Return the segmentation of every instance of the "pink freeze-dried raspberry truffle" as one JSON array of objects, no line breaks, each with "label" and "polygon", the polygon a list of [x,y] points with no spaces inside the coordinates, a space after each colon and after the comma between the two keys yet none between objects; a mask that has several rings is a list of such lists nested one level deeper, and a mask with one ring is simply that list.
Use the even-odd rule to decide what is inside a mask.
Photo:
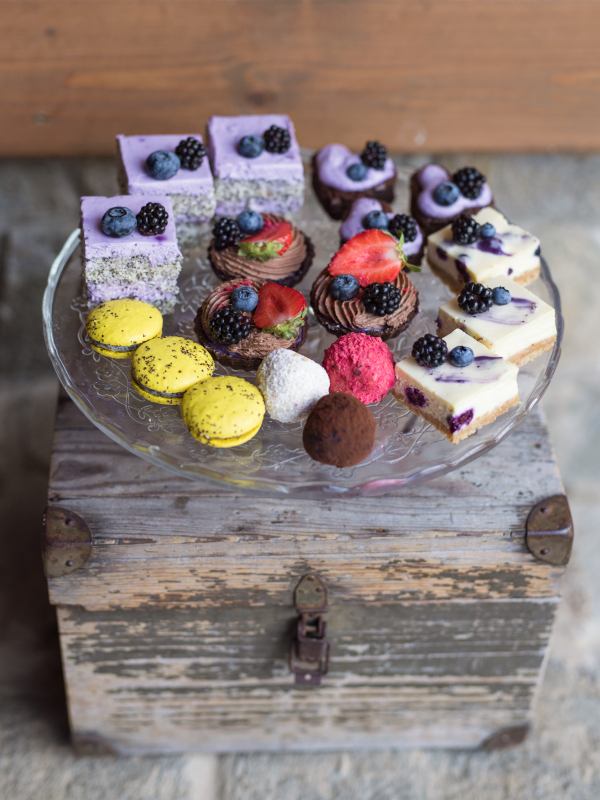
[{"label": "pink freeze-dried raspberry truffle", "polygon": [[395,383],[394,358],[388,347],[382,340],[363,333],[350,333],[341,337],[327,349],[324,356],[323,365],[330,378],[330,392],[345,392],[351,394],[365,404],[381,401]]}]

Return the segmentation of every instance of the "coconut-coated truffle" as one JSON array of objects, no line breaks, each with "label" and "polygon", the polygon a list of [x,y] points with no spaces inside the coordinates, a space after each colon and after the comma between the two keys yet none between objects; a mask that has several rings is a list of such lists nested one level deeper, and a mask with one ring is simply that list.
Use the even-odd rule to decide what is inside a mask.
[{"label": "coconut-coated truffle", "polygon": [[310,412],[303,431],[303,444],[310,457],[322,463],[339,467],[347,467],[356,465],[366,459],[373,449],[376,429],[376,422],[370,410],[352,395],[340,391],[322,397]]},{"label": "coconut-coated truffle", "polygon": [[257,387],[263,396],[267,411],[273,419],[286,423],[296,422],[306,417],[317,401],[329,392],[330,381],[327,373],[320,364],[296,352],[284,348],[272,352],[263,360],[257,372]]}]

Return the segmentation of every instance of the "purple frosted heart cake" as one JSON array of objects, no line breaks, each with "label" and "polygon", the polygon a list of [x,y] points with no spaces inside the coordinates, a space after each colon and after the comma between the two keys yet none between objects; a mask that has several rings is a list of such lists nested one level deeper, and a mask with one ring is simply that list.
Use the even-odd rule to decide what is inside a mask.
[{"label": "purple frosted heart cake", "polygon": [[[176,135],[117,136],[118,178],[122,194],[147,195],[167,194],[171,200],[175,222],[195,223],[208,221],[214,216],[216,204],[213,179],[208,158],[200,134],[180,134]],[[152,154],[167,153],[170,157],[163,156],[163,165],[159,159],[155,167]]]},{"label": "purple frosted heart cake", "polygon": [[362,197],[371,198],[389,203],[393,202],[396,171],[392,160],[387,154],[387,148],[376,141],[369,141],[360,155],[353,153],[343,144],[330,144],[318,151],[313,157],[313,188],[323,208],[332,219],[343,220],[349,215],[353,202]]},{"label": "purple frosted heart cake", "polygon": [[299,147],[291,119],[287,115],[270,114],[229,117],[213,116],[208,122],[207,147],[215,180],[215,191],[217,204],[216,213],[221,216],[234,216],[247,209],[265,213],[281,214],[298,210],[302,206],[304,197],[304,171]]},{"label": "purple frosted heart cake", "polygon": [[88,301],[91,307],[110,300],[131,298],[155,305],[162,313],[171,313],[178,292],[177,279],[181,270],[182,256],[178,245],[170,198],[165,195],[130,195],[111,197],[81,197],[81,225],[83,245],[83,275]]},{"label": "purple frosted heart cake", "polygon": [[404,237],[403,251],[407,261],[418,267],[421,263],[425,247],[425,241],[423,235],[414,218],[404,214],[395,214],[388,203],[370,198],[360,198],[353,203],[350,213],[340,227],[340,244],[342,245],[358,233],[374,227],[388,231],[398,239],[401,232]]}]

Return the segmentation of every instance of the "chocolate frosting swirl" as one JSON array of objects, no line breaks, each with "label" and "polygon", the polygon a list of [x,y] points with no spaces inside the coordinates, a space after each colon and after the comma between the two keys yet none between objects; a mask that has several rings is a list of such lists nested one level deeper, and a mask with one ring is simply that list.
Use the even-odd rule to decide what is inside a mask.
[{"label": "chocolate frosting swirl", "polygon": [[[280,338],[253,325],[249,335],[236,344],[228,345],[223,345],[213,338],[210,332],[209,322],[212,317],[218,310],[230,304],[231,291],[238,286],[243,285],[251,286],[257,293],[266,282],[252,279],[234,279],[219,285],[211,292],[202,305],[200,312],[201,324],[205,336],[217,346],[223,347],[227,352],[237,354],[245,358],[258,359],[263,359],[271,352],[277,349],[289,349],[296,341]],[[252,312],[243,312],[246,317],[252,318]]]},{"label": "chocolate frosting swirl", "polygon": [[[238,245],[231,245],[223,250],[216,250],[214,246],[214,240],[209,244],[209,259],[216,269],[225,276],[246,278],[265,281],[280,281],[296,271],[307,257],[307,248],[304,234],[296,227],[292,225],[293,240],[290,246],[282,256],[264,262],[238,255]],[[279,222],[284,218],[271,214],[263,214],[264,221]]]},{"label": "chocolate frosting swirl", "polygon": [[402,329],[412,318],[416,312],[418,305],[418,292],[405,272],[401,271],[393,283],[401,292],[400,307],[391,314],[381,317],[367,312],[362,302],[362,290],[355,299],[348,301],[340,301],[332,298],[329,289],[333,277],[326,268],[318,276],[313,285],[311,293],[311,301],[313,308],[318,315],[329,319],[346,330],[355,331],[380,330],[385,328]]}]

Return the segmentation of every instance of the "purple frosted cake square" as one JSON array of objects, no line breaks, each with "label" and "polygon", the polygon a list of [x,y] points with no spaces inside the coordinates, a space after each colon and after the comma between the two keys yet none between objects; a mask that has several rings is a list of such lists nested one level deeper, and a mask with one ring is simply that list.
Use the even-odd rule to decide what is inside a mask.
[{"label": "purple frosted cake square", "polygon": [[158,180],[150,176],[146,168],[146,160],[151,153],[161,150],[165,150],[174,153],[178,144],[190,136],[202,143],[202,137],[198,134],[183,134],[179,135],[116,136],[119,165],[119,181],[121,192],[132,195],[144,195],[167,194],[171,199],[176,224],[183,222],[191,223],[206,222],[214,216],[216,204],[213,179],[208,157],[204,157],[200,166],[194,170],[180,168],[173,177],[166,180]]},{"label": "purple frosted cake square", "polygon": [[[209,121],[207,147],[215,179],[216,213],[223,216],[234,216],[247,208],[266,213],[280,214],[297,210],[302,206],[304,197],[304,171],[300,151],[291,119],[285,115],[270,114],[229,117],[212,117]],[[246,136],[255,136],[263,138],[272,125],[289,132],[290,146],[285,152],[269,152],[266,147],[256,158],[245,157],[238,152],[237,148],[241,139]]]},{"label": "purple frosted cake square", "polygon": [[[167,195],[131,195],[111,197],[81,197],[81,225],[83,244],[83,272],[88,301],[91,306],[113,299],[132,298],[153,304],[163,313],[170,313],[173,309],[178,291],[177,279],[181,270],[182,256],[178,246],[171,202]],[[160,203],[170,216],[164,233],[153,236],[144,236],[136,229],[128,235],[121,238],[114,238],[105,234],[101,226],[102,217],[108,209],[120,206],[128,207],[136,216],[143,206],[150,202]]]}]

